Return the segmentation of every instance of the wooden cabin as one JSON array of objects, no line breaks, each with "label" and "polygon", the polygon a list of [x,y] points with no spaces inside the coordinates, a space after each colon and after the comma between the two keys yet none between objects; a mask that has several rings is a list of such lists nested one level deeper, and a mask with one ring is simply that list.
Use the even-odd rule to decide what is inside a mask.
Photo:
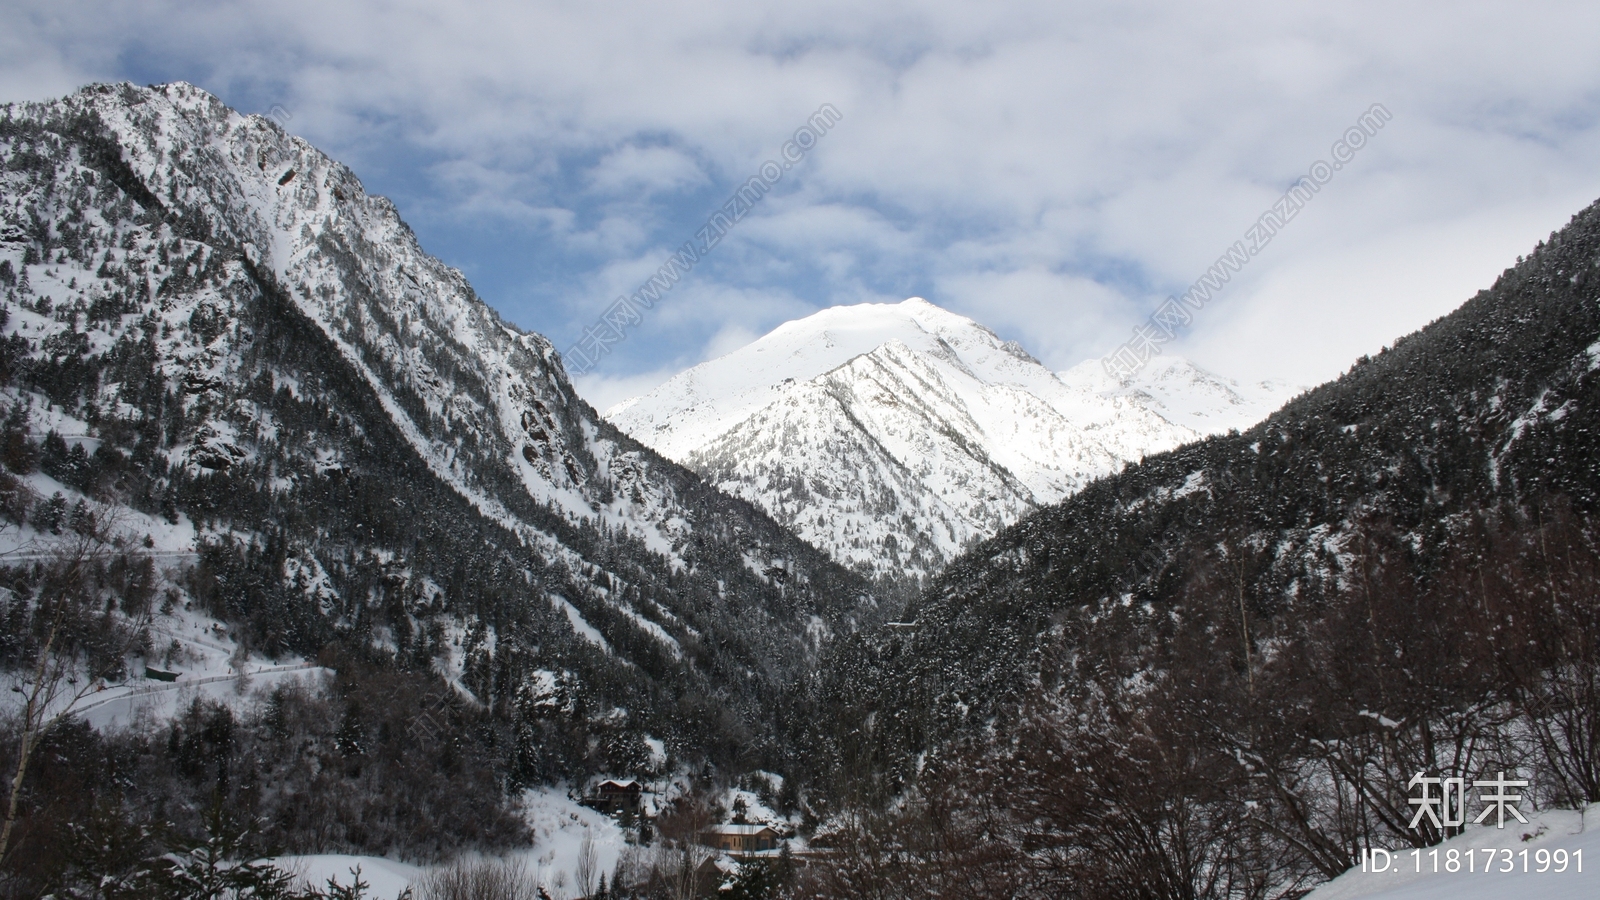
[{"label": "wooden cabin", "polygon": [[760,825],[719,824],[707,828],[702,834],[702,842],[706,845],[733,855],[743,855],[778,850],[781,838],[778,832],[769,826]]}]

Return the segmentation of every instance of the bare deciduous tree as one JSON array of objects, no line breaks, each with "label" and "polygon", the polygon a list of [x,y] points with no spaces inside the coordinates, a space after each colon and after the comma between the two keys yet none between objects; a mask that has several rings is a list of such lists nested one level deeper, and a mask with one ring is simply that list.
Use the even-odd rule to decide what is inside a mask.
[{"label": "bare deciduous tree", "polygon": [[577,860],[574,875],[579,898],[587,898],[595,891],[598,869],[592,831],[586,828]]},{"label": "bare deciduous tree", "polygon": [[33,597],[20,599],[31,603],[32,641],[18,667],[9,674],[13,691],[22,695],[15,769],[11,774],[4,822],[0,829],[0,863],[11,852],[29,765],[44,733],[73,712],[79,701],[102,686],[104,679],[121,674],[127,655],[145,639],[149,603],[118,603],[103,578],[108,565],[117,555],[134,553],[118,547],[112,539],[117,522],[116,509],[78,515],[74,527],[46,543],[31,543],[12,554],[15,563],[33,563]]},{"label": "bare deciduous tree", "polygon": [[655,874],[665,882],[670,895],[677,900],[690,900],[701,895],[702,869],[715,853],[703,843],[705,831],[713,824],[711,807],[705,796],[695,793],[678,798],[657,820],[660,842],[655,863]]},{"label": "bare deciduous tree", "polygon": [[466,859],[432,871],[418,884],[418,896],[423,900],[520,900],[545,895],[523,860]]}]

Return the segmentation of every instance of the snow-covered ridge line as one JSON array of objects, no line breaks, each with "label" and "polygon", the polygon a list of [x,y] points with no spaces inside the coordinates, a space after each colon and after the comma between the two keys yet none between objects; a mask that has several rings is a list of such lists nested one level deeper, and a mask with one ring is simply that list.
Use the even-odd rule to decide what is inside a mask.
[{"label": "snow-covered ridge line", "polygon": [[[305,348],[357,388],[356,408],[328,410],[344,428],[370,415],[385,453],[417,454],[418,469],[526,548],[529,566],[594,619],[601,598],[615,610],[595,623],[620,647],[619,629],[637,629],[675,658],[720,610],[686,610],[660,574],[718,568],[695,544],[699,529],[724,512],[733,517],[713,538],[754,554],[757,577],[801,549],[782,530],[705,489],[688,473],[617,434],[577,395],[552,344],[501,320],[456,271],[424,252],[389,200],[367,194],[351,171],[263,117],[241,115],[192,85],[94,85],[57,102],[9,106],[19,139],[61,151],[52,178],[77,192],[60,196],[18,175],[17,190],[35,191],[46,219],[95,229],[94,259],[53,253],[41,264],[23,229],[8,228],[0,237],[9,265],[34,281],[35,296],[86,306],[102,300],[155,316],[155,372],[193,409],[200,398],[236,396],[240,378],[261,378],[299,402],[308,392],[276,357],[261,366],[247,315],[304,324],[316,338]],[[268,404],[244,397],[205,410],[182,442],[153,452],[195,478],[236,465],[258,470],[275,491],[295,488],[260,451],[282,428]],[[30,302],[16,308],[9,331],[29,340],[35,354],[68,329],[66,317]],[[84,337],[91,355],[110,353],[123,331],[146,322],[80,313],[70,333]],[[804,645],[789,608],[779,620],[746,625],[768,640]],[[300,447],[319,476],[344,470],[346,447]],[[39,422],[74,436],[69,442],[99,447],[84,423]],[[134,422],[149,411],[117,405],[118,386],[111,383],[100,400]],[[644,591],[641,596],[612,595],[608,585]],[[847,608],[858,590],[835,591]],[[803,553],[803,569],[823,560]]]},{"label": "snow-covered ridge line", "polygon": [[721,489],[751,501],[836,559],[869,574],[914,580],[929,577],[963,549],[1041,505],[1053,503],[1133,461],[1209,434],[1247,426],[1271,412],[1294,391],[1274,384],[1241,385],[1174,358],[1147,367],[1138,380],[1111,383],[1097,367],[1054,374],[1018,345],[973,321],[916,297],[900,303],[835,307],[783,325],[745,347],[687,370],[654,390],[610,408],[608,418],[640,441],[701,473]]},{"label": "snow-covered ridge line", "polygon": [[[240,115],[191,85],[175,84],[139,93],[139,102],[129,103],[120,88],[90,89],[68,99],[92,107],[116,134],[130,168],[155,195],[169,194],[238,244],[254,265],[269,272],[297,308],[321,329],[374,392],[392,421],[432,471],[476,508],[528,541],[539,541],[504,503],[474,487],[452,437],[464,429],[483,436],[536,502],[552,504],[573,522],[604,517],[610,526],[627,528],[661,551],[669,552],[674,536],[665,517],[642,510],[603,509],[583,486],[596,455],[592,428],[574,431],[569,423],[580,406],[550,342],[507,325],[475,296],[460,272],[425,254],[387,199],[366,194],[352,172],[264,117]],[[454,379],[424,359],[430,354],[447,359]],[[438,420],[430,427],[416,418],[418,409]],[[371,258],[378,268],[347,261]],[[199,171],[229,176],[202,180]],[[172,166],[179,154],[189,166]]]}]

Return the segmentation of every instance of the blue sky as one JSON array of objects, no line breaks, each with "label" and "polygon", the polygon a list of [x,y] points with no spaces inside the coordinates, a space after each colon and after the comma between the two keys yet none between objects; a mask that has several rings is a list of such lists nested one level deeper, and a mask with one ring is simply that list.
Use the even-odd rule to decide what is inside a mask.
[{"label": "blue sky", "polygon": [[1593,4],[1438,4],[1130,3],[662,3],[178,2],[73,3],[2,0],[0,100],[47,99],[94,80],[191,81],[245,112],[289,111],[287,127],[351,166],[371,191],[392,197],[429,251],[467,272],[480,294],[511,320],[568,347],[620,292],[633,290],[825,102],[844,118],[581,385],[602,407],[820,307],[919,296],[978,319],[1059,369],[1110,352],[1167,296],[1190,284],[1374,102],[1394,116],[1170,348],[1230,376],[1318,381],[1458,305],[1600,193],[1600,8]]}]

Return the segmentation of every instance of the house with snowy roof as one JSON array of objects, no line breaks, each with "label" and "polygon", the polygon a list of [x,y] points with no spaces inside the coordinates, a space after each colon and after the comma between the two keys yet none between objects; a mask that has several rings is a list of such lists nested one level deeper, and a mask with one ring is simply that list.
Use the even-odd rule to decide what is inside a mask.
[{"label": "house with snowy roof", "polygon": [[585,801],[590,807],[609,814],[624,812],[639,814],[643,790],[639,782],[632,780],[621,781],[613,780],[605,780],[595,787],[592,795]]}]

